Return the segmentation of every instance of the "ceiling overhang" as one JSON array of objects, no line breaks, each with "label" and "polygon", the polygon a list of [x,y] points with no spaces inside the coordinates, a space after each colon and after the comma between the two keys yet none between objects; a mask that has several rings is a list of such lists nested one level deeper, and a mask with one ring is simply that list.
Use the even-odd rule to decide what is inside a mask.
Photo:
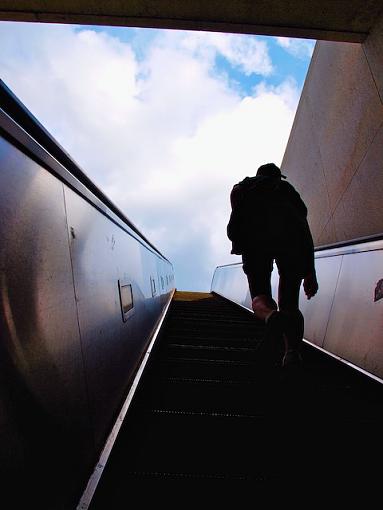
[{"label": "ceiling overhang", "polygon": [[363,42],[368,35],[375,21],[383,9],[382,0],[213,0],[110,0],[106,1],[90,0],[0,0],[0,20],[76,24],[103,25],[212,31],[279,36],[350,42]]}]

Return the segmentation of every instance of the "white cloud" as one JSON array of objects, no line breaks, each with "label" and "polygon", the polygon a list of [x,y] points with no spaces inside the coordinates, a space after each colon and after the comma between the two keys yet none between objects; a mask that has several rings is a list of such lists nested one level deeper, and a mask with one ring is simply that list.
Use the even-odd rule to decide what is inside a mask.
[{"label": "white cloud", "polygon": [[298,58],[311,58],[315,45],[315,41],[303,39],[294,39],[286,37],[276,37],[277,43],[289,53],[294,56]]},{"label": "white cloud", "polygon": [[277,97],[281,100],[283,104],[287,106],[289,110],[295,111],[297,107],[299,100],[299,93],[297,84],[295,79],[291,76],[287,76],[283,82],[277,86],[268,85],[264,81],[259,84],[254,88],[254,92],[255,96],[269,97]]},{"label": "white cloud", "polygon": [[237,261],[238,257],[230,255],[230,244],[226,236],[226,226],[229,215],[229,195],[232,185],[248,175],[253,175],[260,164],[271,161],[280,164],[291,127],[298,98],[295,82],[289,78],[277,88],[263,83],[256,88],[253,94],[243,98],[231,89],[225,78],[214,73],[214,56],[218,51],[245,72],[268,74],[267,52],[256,44],[256,39],[250,37],[247,48],[245,36],[202,33],[159,32],[157,39],[152,39],[142,59],[138,60],[131,46],[105,33],[62,26],[11,24],[1,23],[0,28],[1,45],[0,66],[2,78],[83,168],[138,228],[175,264],[178,288],[188,290],[208,290],[215,265]]},{"label": "white cloud", "polygon": [[206,57],[215,58],[218,53],[229,61],[232,65],[240,68],[246,75],[257,74],[268,76],[273,72],[273,66],[268,51],[267,43],[263,40],[260,40],[253,36],[247,36],[239,34],[205,33],[186,33],[182,37],[181,42],[182,46],[198,54],[202,54]]}]

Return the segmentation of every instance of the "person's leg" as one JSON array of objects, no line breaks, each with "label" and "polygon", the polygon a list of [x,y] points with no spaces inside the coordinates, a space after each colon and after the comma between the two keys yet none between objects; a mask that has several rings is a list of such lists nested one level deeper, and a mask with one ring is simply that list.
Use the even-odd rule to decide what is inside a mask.
[{"label": "person's leg", "polygon": [[273,259],[268,253],[256,253],[243,254],[243,269],[247,277],[249,286],[250,294],[252,301],[252,308],[256,317],[261,320],[266,322],[273,313],[278,308],[277,303],[272,299],[271,284],[271,275],[273,267]]},{"label": "person's leg", "polygon": [[271,315],[278,309],[277,304],[270,295],[266,294],[261,294],[255,296],[252,300],[252,308],[256,317],[261,320],[267,322]]},{"label": "person's leg", "polygon": [[304,329],[304,319],[299,307],[299,295],[302,278],[294,272],[287,273],[283,272],[280,275],[278,294],[278,301],[279,309],[285,317],[284,335],[285,345],[285,350],[284,363],[286,363],[290,354],[299,352],[302,344]]},{"label": "person's leg", "polygon": [[275,367],[279,361],[284,349],[283,348],[282,328],[284,319],[278,309],[277,304],[272,297],[271,282],[271,275],[273,268],[273,257],[266,253],[263,254],[259,253],[243,256],[243,269],[248,278],[250,294],[252,299],[252,307],[255,317],[265,323],[264,337],[258,348],[258,359],[263,368],[268,368]]},{"label": "person's leg", "polygon": [[265,323],[264,340],[261,350],[263,353],[263,358],[268,360],[274,364],[278,355],[276,351],[280,340],[283,342],[282,332],[283,328],[284,318],[278,310],[278,306],[272,297],[271,288],[271,274],[273,270],[273,256],[266,252],[262,253],[258,252],[257,253],[247,254],[242,257],[243,261],[243,269],[247,277],[249,283],[250,295],[252,299],[252,307],[255,317]]}]

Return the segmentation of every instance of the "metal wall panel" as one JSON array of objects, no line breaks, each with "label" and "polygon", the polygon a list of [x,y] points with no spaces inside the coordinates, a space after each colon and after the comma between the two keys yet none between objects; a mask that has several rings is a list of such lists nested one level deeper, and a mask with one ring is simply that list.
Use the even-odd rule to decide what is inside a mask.
[{"label": "metal wall panel", "polygon": [[226,266],[221,266],[217,267],[214,273],[211,288],[211,290],[247,308],[251,309],[251,302],[247,279],[242,268],[242,264],[234,264]]},{"label": "metal wall panel", "polygon": [[[65,195],[73,270],[80,329],[81,334],[96,448],[103,444],[122,402],[149,339],[150,334],[160,313],[166,297],[161,285],[162,258],[145,248],[132,237],[71,190],[65,186]],[[122,318],[119,290],[119,280],[132,286],[134,307],[128,312],[126,322]],[[156,294],[153,299],[150,284],[150,274],[156,281]]]},{"label": "metal wall panel", "polygon": [[335,295],[334,303],[328,326],[324,344],[325,349],[347,360],[373,374],[383,379],[383,299],[374,302],[376,284],[383,278],[383,245],[381,250],[348,255],[344,256],[338,284]]},{"label": "metal wall panel", "polygon": [[[375,290],[379,282],[383,295],[383,241],[368,242],[316,252],[316,267],[320,290],[312,300],[307,300],[302,287],[300,294],[300,308],[305,318],[305,327],[304,336],[307,341],[317,345],[378,377],[383,378],[383,297],[374,302]],[[214,273],[211,290],[251,310],[251,303],[247,293],[247,280],[242,268],[242,263],[218,267]],[[278,274],[275,266],[271,279],[273,296],[277,301],[278,287]]]},{"label": "metal wall panel", "polygon": [[307,340],[323,348],[326,331],[334,298],[335,291],[343,258],[343,256],[339,256],[320,258],[316,258],[316,268],[319,285],[319,289],[317,295],[308,301],[302,289],[300,295],[300,308],[305,318],[305,324],[304,335]]},{"label": "metal wall panel", "polygon": [[[122,404],[155,328],[174,288],[173,267],[144,237],[97,200],[87,188],[73,180],[73,176],[53,159],[10,119],[1,116],[0,123],[7,138],[0,138],[0,290],[1,294],[0,335],[0,468],[3,492],[8,488],[15,507],[25,507],[25,497],[32,506],[50,510],[74,508],[90,475]],[[122,310],[120,296],[121,286],[132,290],[133,307]]]},{"label": "metal wall panel", "polygon": [[[252,311],[252,300],[250,294],[247,277],[243,271],[241,263],[222,266],[218,266],[214,273],[211,286],[211,290],[245,307]],[[279,278],[278,271],[274,263],[271,279],[272,296],[277,302],[278,296],[278,290]]]},{"label": "metal wall panel", "polygon": [[[69,466],[75,471],[89,468],[89,463],[93,457],[93,444],[87,409],[86,391],[69,252],[62,183],[5,140],[0,137],[0,240],[1,342],[0,371],[2,380],[0,385],[1,415],[1,469],[7,471],[11,467],[28,472],[29,481],[37,470],[45,480],[47,485],[40,497],[49,492],[50,482],[59,493],[60,472]],[[50,465],[56,465],[55,481],[50,480],[49,475],[53,474]],[[72,477],[65,481],[66,490],[71,490]],[[45,465],[48,472],[38,470]],[[83,459],[77,464],[76,457]]]}]

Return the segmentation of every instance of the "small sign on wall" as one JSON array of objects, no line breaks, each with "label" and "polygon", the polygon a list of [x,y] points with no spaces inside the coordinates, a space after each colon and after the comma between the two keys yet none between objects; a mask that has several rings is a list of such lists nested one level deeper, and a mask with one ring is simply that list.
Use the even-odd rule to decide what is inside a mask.
[{"label": "small sign on wall", "polygon": [[124,322],[128,319],[129,311],[133,309],[133,296],[132,287],[131,283],[126,283],[120,280],[118,282],[119,288],[120,302],[122,315],[122,319]]},{"label": "small sign on wall", "polygon": [[383,279],[382,279],[378,281],[375,289],[375,293],[374,300],[375,302],[383,298]]}]

